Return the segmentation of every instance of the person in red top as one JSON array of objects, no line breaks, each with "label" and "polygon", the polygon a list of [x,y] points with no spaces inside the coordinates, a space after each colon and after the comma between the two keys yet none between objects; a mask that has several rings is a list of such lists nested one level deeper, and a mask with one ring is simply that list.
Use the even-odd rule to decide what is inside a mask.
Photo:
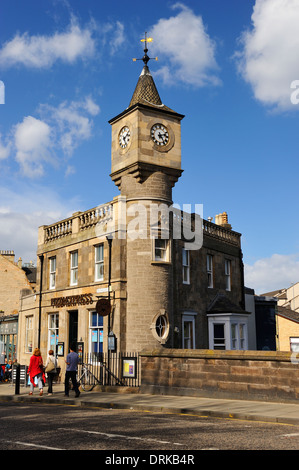
[{"label": "person in red top", "polygon": [[28,371],[28,373],[30,377],[30,391],[29,395],[33,394],[34,387],[36,386],[35,381],[35,377],[37,377],[38,385],[40,393],[40,396],[44,395],[43,394],[43,388],[45,381],[45,377],[43,367],[43,361],[41,355],[40,349],[39,348],[35,348],[31,357],[30,360]]}]

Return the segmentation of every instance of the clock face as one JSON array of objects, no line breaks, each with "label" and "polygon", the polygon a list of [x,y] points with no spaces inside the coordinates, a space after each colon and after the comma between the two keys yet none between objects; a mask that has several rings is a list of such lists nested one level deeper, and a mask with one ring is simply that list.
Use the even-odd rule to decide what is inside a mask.
[{"label": "clock face", "polygon": [[121,148],[126,148],[129,142],[130,138],[130,129],[126,126],[122,128],[119,134],[119,144]]},{"label": "clock face", "polygon": [[156,124],[152,127],[151,132],[151,136],[154,142],[159,146],[166,146],[169,141],[169,134],[167,128],[165,127],[161,124]]}]

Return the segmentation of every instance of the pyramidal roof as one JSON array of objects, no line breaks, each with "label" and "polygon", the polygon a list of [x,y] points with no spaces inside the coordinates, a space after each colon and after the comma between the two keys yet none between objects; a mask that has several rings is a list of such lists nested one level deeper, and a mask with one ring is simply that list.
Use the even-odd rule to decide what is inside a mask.
[{"label": "pyramidal roof", "polygon": [[144,65],[143,69],[141,73],[134,92],[129,106],[130,107],[138,103],[142,103],[154,106],[163,106],[163,105],[158,92],[152,76],[147,65]]},{"label": "pyramidal roof", "polygon": [[153,78],[147,65],[144,66],[140,75],[135,89],[129,105],[129,108],[137,104],[141,104],[165,111],[176,113],[172,109],[164,105],[161,100]]}]

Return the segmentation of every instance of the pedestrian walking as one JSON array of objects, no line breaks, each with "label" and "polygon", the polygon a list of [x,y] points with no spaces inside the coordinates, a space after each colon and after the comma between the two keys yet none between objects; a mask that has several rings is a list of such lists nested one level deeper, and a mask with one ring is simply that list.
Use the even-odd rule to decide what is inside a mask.
[{"label": "pedestrian walking", "polygon": [[74,343],[70,347],[70,352],[67,356],[66,361],[65,361],[67,365],[66,369],[65,378],[65,396],[69,396],[69,380],[71,379],[75,393],[75,398],[79,397],[80,393],[79,388],[76,377],[77,373],[79,358],[78,354],[75,351],[76,347]]},{"label": "pedestrian walking", "polygon": [[43,388],[45,381],[45,376],[43,368],[43,362],[40,350],[39,348],[35,348],[33,352],[33,355],[31,356],[29,365],[28,372],[30,379],[30,391],[29,395],[33,395],[34,387],[36,387],[36,381],[39,388],[40,396],[44,395],[43,394]]},{"label": "pedestrian walking", "polygon": [[57,360],[54,355],[54,351],[53,350],[49,350],[47,360],[45,366],[45,373],[47,374],[48,384],[48,395],[52,395],[53,393],[53,380],[55,376],[56,373],[57,375]]}]

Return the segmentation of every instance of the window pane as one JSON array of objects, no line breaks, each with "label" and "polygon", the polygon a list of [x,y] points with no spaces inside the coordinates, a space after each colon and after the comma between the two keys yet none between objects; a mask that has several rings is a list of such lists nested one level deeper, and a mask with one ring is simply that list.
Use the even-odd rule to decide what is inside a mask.
[{"label": "window pane", "polygon": [[95,260],[96,262],[103,261],[103,245],[100,245],[95,247]]},{"label": "window pane", "polygon": [[160,315],[157,320],[156,323],[156,329],[157,335],[161,338],[163,338],[165,334],[167,325],[167,320],[165,316],[164,315]]},{"label": "window pane", "polygon": [[73,268],[78,266],[78,252],[76,251],[72,253],[71,254],[71,267]]},{"label": "window pane", "polygon": [[166,260],[167,241],[168,242],[166,239],[155,239],[155,260],[167,261]]},{"label": "window pane", "polygon": [[224,324],[220,324],[214,323],[214,349],[221,350],[225,349],[225,343],[224,328]]}]

